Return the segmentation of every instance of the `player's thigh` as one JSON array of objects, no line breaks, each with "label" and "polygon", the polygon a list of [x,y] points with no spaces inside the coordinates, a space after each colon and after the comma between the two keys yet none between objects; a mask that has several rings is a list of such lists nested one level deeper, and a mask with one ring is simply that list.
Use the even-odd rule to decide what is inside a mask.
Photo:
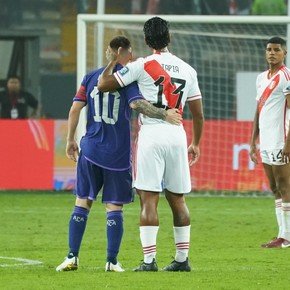
[{"label": "player's thigh", "polygon": [[162,183],[165,165],[165,158],[164,154],[162,136],[160,131],[156,130],[155,125],[144,125],[145,128],[140,131],[138,136],[138,140],[135,163],[135,176],[134,185],[137,189],[158,192],[162,191]]},{"label": "player's thigh", "polygon": [[80,199],[84,199],[95,200],[103,185],[103,169],[100,167],[92,163],[85,158],[81,152],[80,154],[77,166],[77,176],[75,194]]},{"label": "player's thigh", "polygon": [[273,170],[275,177],[276,182],[278,186],[278,188],[285,192],[287,192],[290,196],[290,163],[288,163],[286,164],[273,166]]},{"label": "player's thigh", "polygon": [[181,194],[190,192],[191,190],[190,170],[189,169],[188,156],[186,138],[185,132],[177,131],[174,138],[167,148],[166,158],[166,162],[164,178],[164,188],[172,192]]},{"label": "player's thigh", "polygon": [[110,204],[120,205],[132,202],[133,200],[132,179],[131,168],[123,171],[116,171],[104,169],[104,182],[102,200],[103,203]]},{"label": "player's thigh", "polygon": [[264,171],[268,179],[271,190],[274,191],[276,190],[276,183],[274,174],[273,170],[272,165],[271,165],[264,163],[263,164]]}]

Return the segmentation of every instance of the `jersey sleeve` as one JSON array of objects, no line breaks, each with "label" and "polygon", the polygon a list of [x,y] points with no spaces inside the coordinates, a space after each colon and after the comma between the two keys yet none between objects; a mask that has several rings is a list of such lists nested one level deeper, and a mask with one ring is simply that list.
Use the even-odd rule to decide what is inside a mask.
[{"label": "jersey sleeve", "polygon": [[140,58],[135,61],[131,63],[128,64],[121,69],[114,73],[114,76],[118,82],[121,87],[127,86],[129,84],[135,81],[138,81],[144,69],[144,62],[142,58]]},{"label": "jersey sleeve", "polygon": [[256,79],[256,101],[259,101],[260,97],[258,93],[259,86],[261,81],[262,75],[263,74],[259,74]]},{"label": "jersey sleeve", "polygon": [[191,80],[190,87],[188,93],[187,101],[191,101],[195,100],[203,98],[202,97],[198,82],[197,75],[196,71],[195,71],[191,66],[189,71],[191,76],[192,82]]},{"label": "jersey sleeve", "polygon": [[76,93],[76,94],[73,99],[73,101],[78,101],[87,103],[86,91],[87,77],[86,75],[83,79],[83,80],[80,87]]},{"label": "jersey sleeve", "polygon": [[126,87],[126,93],[127,99],[129,104],[134,101],[140,99],[144,99],[144,97],[142,95],[136,82],[134,82],[132,83]]},{"label": "jersey sleeve", "polygon": [[283,93],[285,97],[287,95],[290,94],[290,81],[289,79],[286,83],[284,88],[283,89]]}]

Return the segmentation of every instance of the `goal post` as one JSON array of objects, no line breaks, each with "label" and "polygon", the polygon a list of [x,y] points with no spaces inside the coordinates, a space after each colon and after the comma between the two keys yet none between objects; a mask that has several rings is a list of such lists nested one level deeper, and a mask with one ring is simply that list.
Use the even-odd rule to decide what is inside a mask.
[{"label": "goal post", "polygon": [[[193,191],[215,192],[225,192],[230,191],[247,193],[252,192],[269,192],[269,187],[261,165],[255,166],[249,159],[249,144],[252,122],[256,105],[255,96],[255,80],[258,73],[267,69],[264,52],[266,41],[273,36],[279,36],[285,39],[289,39],[289,31],[290,17],[286,16],[208,16],[186,15],[158,15],[170,22],[171,42],[168,49],[196,69],[202,94],[206,121],[204,134],[201,146],[201,157],[199,161],[191,170]],[[152,15],[115,15],[79,14],[77,21],[77,86],[79,86],[84,75],[88,72],[105,64],[104,53],[109,42],[112,37],[122,34],[128,37],[132,44],[134,57],[148,56],[151,52],[144,42],[143,25]],[[184,124],[189,141],[191,137],[191,126],[190,115],[188,109],[184,111]],[[78,129],[78,138],[83,135],[85,128],[85,113],[83,113],[81,123]],[[286,61],[290,65],[290,52]]]}]

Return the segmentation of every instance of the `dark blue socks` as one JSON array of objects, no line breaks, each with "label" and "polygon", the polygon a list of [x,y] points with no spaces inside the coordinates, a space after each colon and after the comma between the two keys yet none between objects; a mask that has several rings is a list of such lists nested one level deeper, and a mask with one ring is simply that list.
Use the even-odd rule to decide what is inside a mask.
[{"label": "dark blue socks", "polygon": [[86,226],[89,210],[86,209],[82,207],[76,206],[75,205],[69,224],[69,245],[70,251],[68,255],[69,259],[70,258],[74,256],[78,256],[83,236]]},{"label": "dark blue socks", "polygon": [[120,211],[115,211],[107,212],[107,261],[112,263],[115,264],[117,263],[117,257],[119,250],[123,234],[123,214],[122,210],[118,210]]}]

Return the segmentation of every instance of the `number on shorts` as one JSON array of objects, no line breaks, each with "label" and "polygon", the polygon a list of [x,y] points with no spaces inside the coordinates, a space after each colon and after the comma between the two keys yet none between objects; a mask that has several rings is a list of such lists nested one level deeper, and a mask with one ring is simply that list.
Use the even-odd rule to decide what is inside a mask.
[{"label": "number on shorts", "polygon": [[272,162],[276,162],[277,161],[282,162],[282,149],[280,150],[279,151],[276,155],[275,157],[275,155],[272,151],[272,154],[271,152]]}]

